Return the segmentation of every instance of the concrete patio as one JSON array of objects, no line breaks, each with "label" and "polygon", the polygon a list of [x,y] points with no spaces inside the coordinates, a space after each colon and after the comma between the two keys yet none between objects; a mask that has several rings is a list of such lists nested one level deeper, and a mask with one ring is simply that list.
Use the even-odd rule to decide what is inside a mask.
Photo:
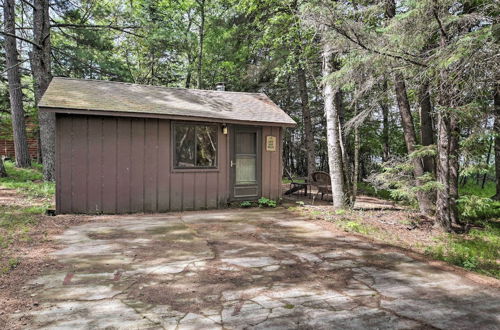
[{"label": "concrete patio", "polygon": [[362,329],[500,329],[500,291],[478,284],[453,273],[364,241],[354,236],[332,233],[283,209],[249,209],[182,213],[163,215],[120,216],[110,221],[98,221],[70,228],[58,238],[65,246],[54,254],[62,266],[47,273],[28,284],[29,291],[39,300],[39,306],[30,312],[28,329],[49,328],[88,329],[102,328],[137,329]]}]

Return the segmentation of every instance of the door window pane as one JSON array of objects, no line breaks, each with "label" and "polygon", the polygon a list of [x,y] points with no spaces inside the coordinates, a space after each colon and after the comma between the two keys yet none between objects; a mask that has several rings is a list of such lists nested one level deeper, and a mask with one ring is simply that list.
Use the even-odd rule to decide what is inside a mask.
[{"label": "door window pane", "polygon": [[239,154],[255,154],[256,152],[256,133],[248,133],[244,132],[246,133],[237,133],[236,138],[236,153]]},{"label": "door window pane", "polygon": [[250,156],[236,155],[236,184],[252,184],[256,183],[256,156]]}]

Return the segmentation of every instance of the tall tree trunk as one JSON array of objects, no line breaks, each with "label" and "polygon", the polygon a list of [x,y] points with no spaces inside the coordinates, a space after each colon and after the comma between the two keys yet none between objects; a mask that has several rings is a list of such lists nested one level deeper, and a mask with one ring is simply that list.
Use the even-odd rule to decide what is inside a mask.
[{"label": "tall tree trunk", "polygon": [[[16,166],[24,168],[30,167],[31,163],[26,135],[25,114],[23,106],[23,98],[17,48],[16,38],[13,36],[5,36],[5,44],[6,62],[8,82],[12,122],[13,135],[15,154]],[[4,0],[4,28],[6,32],[14,35],[16,34],[15,25],[15,0]]]},{"label": "tall tree trunk", "polygon": [[[437,210],[436,214],[437,221],[445,231],[450,232],[452,229],[452,224],[459,224],[458,210],[456,201],[458,197],[459,141],[460,134],[457,118],[451,113],[449,113],[449,109],[453,107],[453,88],[448,83],[448,74],[444,68],[440,70],[439,92],[438,103],[441,108],[438,115],[438,157],[437,178],[442,187],[438,190],[436,204]],[[440,46],[443,50],[447,45],[447,34],[444,26],[440,20],[439,16],[438,3],[434,2],[433,14],[440,28]]]},{"label": "tall tree trunk", "polygon": [[[395,88],[397,101],[402,121],[404,136],[408,152],[408,154],[412,153],[415,149],[416,141],[416,135],[412,116],[407,94],[404,78],[401,73],[395,73]],[[417,196],[420,212],[426,215],[430,215],[432,212],[432,206],[433,204],[431,198],[429,198],[428,193],[421,191],[417,191]],[[424,173],[424,166],[421,159],[417,158],[413,158],[412,162],[413,168],[413,173],[418,187],[423,186],[420,178]],[[396,5],[395,0],[385,0],[385,14],[387,18],[392,19],[396,13]]]},{"label": "tall tree trunk", "polygon": [[4,161],[3,156],[0,156],[0,178],[4,177],[8,177],[8,175],[5,168],[4,163]]},{"label": "tall tree trunk", "polygon": [[[52,78],[51,71],[51,53],[50,30],[49,7],[49,2],[44,0],[34,0],[33,21],[33,36],[35,43],[39,46],[33,46],[31,57],[31,63],[34,80],[34,91],[36,104],[38,104],[43,94],[46,90]],[[39,112],[40,137],[43,163],[43,167],[44,181],[55,181],[55,113]]]},{"label": "tall tree trunk", "polygon": [[494,96],[494,115],[495,117],[494,124],[495,142],[494,140],[495,160],[495,169],[496,189],[496,193],[493,199],[500,200],[500,83],[497,83],[495,87]]},{"label": "tall tree trunk", "polygon": [[188,54],[188,64],[186,77],[185,84],[185,88],[187,88],[189,89],[191,85],[192,71],[192,59],[190,54]]},{"label": "tall tree trunk", "polygon": [[301,102],[302,114],[304,127],[305,143],[307,154],[307,172],[308,182],[312,182],[312,174],[316,169],[316,164],[314,138],[311,115],[310,111],[308,94],[305,71],[301,65],[299,65],[297,71],[298,86]]},{"label": "tall tree trunk", "polygon": [[[341,150],[342,158],[342,166],[344,177],[344,190],[346,194],[346,202],[350,205],[354,204],[355,195],[353,193],[352,175],[351,170],[350,159],[349,155],[347,151],[347,142],[345,134],[343,133],[343,129],[345,121],[345,116],[343,102],[343,94],[341,90],[337,89],[335,93],[335,108],[337,109],[338,119],[338,133],[340,138],[339,141]],[[339,69],[339,65],[336,60],[334,63],[334,69],[337,70]]]},{"label": "tall tree trunk", "polygon": [[202,76],[203,54],[204,38],[205,30],[204,32],[205,22],[205,0],[197,0],[200,10],[200,15],[199,38],[199,43],[198,62],[197,75],[198,73],[197,82],[197,88],[200,89],[202,88]]},{"label": "tall tree trunk", "polygon": [[[389,109],[388,102],[385,100],[379,103],[382,111],[383,126],[382,127],[382,142],[383,152],[382,159],[384,162],[388,161],[390,153],[389,140]],[[383,85],[384,94],[386,97],[387,91],[387,82],[385,79]]]},{"label": "tall tree trunk", "polygon": [[[357,125],[354,128],[354,159],[353,180],[353,187],[352,191],[354,198],[356,197],[358,188],[359,174],[359,160],[360,142],[359,129]],[[355,107],[355,111],[354,115],[356,116],[358,112],[357,109],[358,109],[356,104]]]},{"label": "tall tree trunk", "polygon": [[[403,77],[400,73],[396,73],[395,78],[395,87],[396,97],[401,117],[405,141],[408,153],[409,154],[415,151],[416,137],[410,106],[407,95],[405,83]],[[420,212],[426,215],[430,215],[432,212],[432,203],[428,193],[422,191],[418,191],[417,196]],[[413,168],[413,173],[418,187],[422,186],[421,176],[424,174],[424,167],[420,158],[413,158],[412,162]]]},{"label": "tall tree trunk", "polygon": [[[485,164],[487,168],[489,166],[491,158],[492,148],[494,140],[495,139],[491,138],[489,143],[487,155]],[[489,173],[484,173],[483,176],[481,184],[481,189],[485,189],[484,188],[488,174]]]},{"label": "tall tree trunk", "polygon": [[459,215],[458,210],[457,201],[459,197],[458,187],[459,179],[459,143],[460,131],[457,118],[455,117],[451,117],[450,122],[449,156],[449,193],[450,197],[449,201],[450,207],[450,215],[451,223],[456,225],[460,225]]},{"label": "tall tree trunk", "polygon": [[[325,81],[323,86],[324,102],[324,109],[326,117],[328,159],[331,182],[333,204],[335,208],[341,209],[346,207],[345,184],[344,179],[342,153],[340,145],[339,124],[338,110],[335,103],[335,97],[337,92],[328,81]],[[330,47],[327,43],[324,43],[322,52],[323,64],[323,70],[322,74],[324,79],[330,76],[332,72],[332,51]]]},{"label": "tall tree trunk", "polygon": [[439,224],[445,231],[450,232],[451,230],[451,218],[449,200],[450,200],[449,177],[449,135],[449,120],[442,110],[438,113],[437,124],[438,136],[437,149],[438,153],[437,172],[437,182],[442,186],[437,190],[436,213],[436,218]]},{"label": "tall tree trunk", "polygon": [[[428,82],[426,82],[421,85],[419,93],[420,117],[420,141],[421,145],[426,146],[432,145],[434,142],[433,134],[432,117],[431,115],[432,111],[432,107],[430,99],[429,88]],[[433,157],[423,157],[424,172],[435,173],[434,161]]]}]

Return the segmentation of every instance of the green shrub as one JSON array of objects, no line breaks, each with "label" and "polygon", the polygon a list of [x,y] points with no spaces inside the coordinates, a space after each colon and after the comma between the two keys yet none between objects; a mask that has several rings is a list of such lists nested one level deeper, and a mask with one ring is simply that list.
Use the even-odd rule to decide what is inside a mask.
[{"label": "green shrub", "polygon": [[355,221],[350,220],[346,222],[340,222],[339,224],[345,231],[358,233],[367,235],[374,231],[373,230],[373,229],[368,226],[361,223],[359,223]]},{"label": "green shrub", "polygon": [[252,206],[252,202],[248,201],[244,201],[240,203],[240,207],[244,208],[248,208]]},{"label": "green shrub", "polygon": [[472,220],[484,220],[497,217],[500,217],[500,201],[493,201],[492,199],[475,195],[462,195],[458,200],[458,207],[461,217],[465,219]]},{"label": "green shrub", "polygon": [[366,182],[358,182],[357,185],[357,189],[359,194],[375,197],[388,200],[392,199],[391,193],[387,190],[383,189],[375,189],[373,186]]},{"label": "green shrub", "polygon": [[265,197],[261,197],[258,201],[259,208],[260,207],[269,207],[273,208],[277,206],[277,201],[270,199],[269,199]]}]

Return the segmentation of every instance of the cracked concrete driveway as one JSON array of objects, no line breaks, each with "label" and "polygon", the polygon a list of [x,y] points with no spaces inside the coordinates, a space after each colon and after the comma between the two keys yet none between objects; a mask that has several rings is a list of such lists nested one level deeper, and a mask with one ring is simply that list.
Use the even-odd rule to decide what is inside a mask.
[{"label": "cracked concrete driveway", "polygon": [[83,329],[108,328],[137,329],[242,329],[366,329],[422,329],[435,328],[458,329],[500,329],[500,291],[481,285],[402,254],[388,251],[355,237],[326,231],[314,223],[297,217],[282,209],[259,210],[197,212],[166,215],[117,217],[116,221],[89,223],[71,228],[59,237],[65,247],[54,253],[63,266],[36,279],[29,284],[29,289],[39,300],[39,308],[30,311],[28,328],[60,328]]}]

